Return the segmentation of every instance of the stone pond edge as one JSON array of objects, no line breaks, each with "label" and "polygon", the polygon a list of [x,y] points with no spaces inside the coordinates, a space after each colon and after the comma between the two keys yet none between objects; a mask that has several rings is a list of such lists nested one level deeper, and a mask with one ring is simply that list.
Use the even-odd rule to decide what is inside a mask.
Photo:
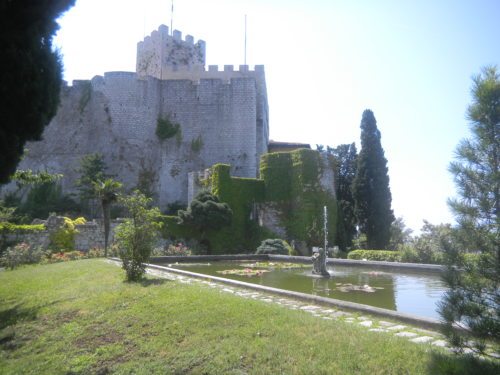
[{"label": "stone pond edge", "polygon": [[[316,303],[323,305],[337,307],[346,310],[364,313],[386,318],[392,319],[419,327],[432,330],[437,331],[441,328],[442,324],[439,320],[391,310],[325,297],[286,290],[219,277],[191,272],[153,264],[144,264],[149,269],[158,270],[194,278],[212,281],[225,284],[279,295],[304,301]],[[211,256],[167,257],[152,257],[150,261],[155,262],[168,260],[171,264],[183,260],[196,261],[223,260],[263,260],[298,261],[293,258],[304,258],[302,257],[249,255],[245,256]],[[120,258],[110,258],[110,260],[121,263]],[[360,262],[364,265],[368,265],[366,261],[355,261]],[[349,260],[349,265],[353,261]]]}]

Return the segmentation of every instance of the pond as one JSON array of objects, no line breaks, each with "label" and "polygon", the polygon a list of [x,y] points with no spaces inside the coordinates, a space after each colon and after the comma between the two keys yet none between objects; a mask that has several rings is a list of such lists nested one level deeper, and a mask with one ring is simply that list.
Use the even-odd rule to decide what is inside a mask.
[{"label": "pond", "polygon": [[281,289],[316,295],[378,307],[425,317],[440,319],[437,310],[437,303],[441,298],[446,289],[439,274],[431,272],[398,270],[371,270],[370,268],[339,265],[327,266],[332,277],[328,279],[312,276],[312,267],[308,265],[293,264],[293,268],[282,268],[284,263],[254,262],[236,262],[218,262],[199,264],[180,263],[176,264],[168,264],[168,266],[193,272],[243,281]]}]

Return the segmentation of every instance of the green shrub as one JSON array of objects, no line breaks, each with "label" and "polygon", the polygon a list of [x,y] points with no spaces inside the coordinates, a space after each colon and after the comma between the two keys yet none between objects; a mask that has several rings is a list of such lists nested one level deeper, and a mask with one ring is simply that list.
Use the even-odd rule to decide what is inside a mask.
[{"label": "green shrub", "polygon": [[27,225],[19,224],[15,224],[8,222],[0,222],[0,233],[14,233],[18,234],[33,233],[39,232],[45,230],[46,228],[44,224],[35,224]]},{"label": "green shrub", "polygon": [[256,254],[262,254],[283,255],[292,255],[293,250],[289,244],[285,241],[281,239],[267,239],[263,241],[256,251]]},{"label": "green shrub", "polygon": [[86,220],[82,217],[73,220],[64,216],[64,222],[63,226],[54,232],[50,234],[51,247],[57,250],[74,250],[74,241],[77,230],[75,229],[75,225],[85,224]]},{"label": "green shrub", "polygon": [[199,136],[191,141],[191,150],[196,153],[199,153],[203,147],[204,144],[202,139],[200,134]]},{"label": "green shrub", "polygon": [[174,136],[178,133],[180,129],[180,125],[175,123],[171,122],[169,118],[158,118],[157,121],[156,134],[158,138],[162,141],[166,139],[172,138]]},{"label": "green shrub", "polygon": [[104,249],[100,248],[90,248],[86,254],[87,259],[88,258],[93,258],[104,257]]},{"label": "green shrub", "polygon": [[400,247],[399,248],[401,255],[401,261],[411,263],[436,264],[443,264],[444,260],[443,253],[440,251],[433,250],[428,247],[422,248],[415,247],[407,244]]},{"label": "green shrub", "polygon": [[413,263],[417,263],[419,262],[419,258],[417,250],[412,246],[407,244],[398,247],[399,251],[401,254],[401,262]]},{"label": "green shrub", "polygon": [[401,261],[401,252],[397,251],[372,250],[371,250],[355,250],[348,253],[348,259],[359,260],[385,261],[390,262],[397,262]]},{"label": "green shrub", "polygon": [[119,246],[123,268],[126,273],[126,277],[127,281],[139,281],[142,277],[145,271],[144,263],[148,261],[157,237],[161,224],[160,222],[161,214],[158,208],[148,208],[152,200],[136,190],[131,196],[121,197],[120,201],[128,210],[130,217],[117,227],[116,232],[116,239]]},{"label": "green shrub", "polygon": [[9,247],[5,252],[0,260],[3,265],[8,268],[13,269],[21,265],[26,264],[32,264],[39,263],[46,255],[44,251],[39,247],[35,247],[30,245],[26,243],[19,243],[13,247]]},{"label": "green shrub", "polygon": [[70,196],[63,193],[61,185],[56,182],[46,182],[48,183],[37,184],[31,187],[24,202],[20,203],[16,212],[20,216],[24,216],[24,220],[28,221],[28,222],[36,218],[45,219],[53,212],[61,214],[75,213],[80,211],[80,205],[75,202]]}]

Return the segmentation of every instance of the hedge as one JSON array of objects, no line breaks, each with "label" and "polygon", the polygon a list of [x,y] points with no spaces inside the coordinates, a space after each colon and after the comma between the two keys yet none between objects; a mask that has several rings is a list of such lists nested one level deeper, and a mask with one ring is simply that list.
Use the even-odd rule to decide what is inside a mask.
[{"label": "hedge", "polygon": [[369,260],[378,261],[397,262],[401,261],[401,252],[397,251],[373,250],[354,250],[349,253],[347,258],[355,260]]},{"label": "hedge", "polygon": [[46,229],[45,225],[43,224],[20,225],[7,222],[0,222],[0,233],[4,234],[11,233],[22,234],[29,233],[33,233],[42,231]]}]

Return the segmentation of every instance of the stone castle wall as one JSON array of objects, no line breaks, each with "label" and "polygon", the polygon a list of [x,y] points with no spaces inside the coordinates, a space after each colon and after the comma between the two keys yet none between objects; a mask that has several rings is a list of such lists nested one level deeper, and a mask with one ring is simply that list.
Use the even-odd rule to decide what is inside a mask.
[{"label": "stone castle wall", "polygon": [[[72,86],[63,87],[58,113],[43,133],[43,141],[27,143],[28,152],[18,168],[63,173],[63,190],[67,193],[75,192],[74,182],[78,177],[77,170],[83,157],[94,152],[102,154],[108,167],[108,173],[124,183],[127,190],[137,186],[139,175],[149,170],[158,205],[163,209],[170,203],[177,201],[188,203],[188,173],[205,169],[216,163],[231,163],[233,176],[257,177],[260,155],[267,151],[268,135],[268,112],[264,70],[261,65],[252,70],[245,66],[236,71],[229,65],[222,72],[213,66],[204,71],[205,43],[194,44],[192,38],[181,41],[179,32],[170,37],[163,26],[138,45],[138,66],[146,50],[175,48],[158,44],[163,38],[170,43],[177,42],[178,48],[161,67],[169,75],[159,76],[156,71],[126,72],[108,72],[89,81],[74,81]],[[180,125],[180,135],[160,142],[155,133],[158,118],[167,118]],[[202,146],[198,151],[192,147],[194,140],[201,140]],[[185,59],[185,54],[192,55],[191,59]]]},{"label": "stone castle wall", "polygon": [[172,35],[169,34],[169,29],[166,25],[161,25],[158,30],[154,31],[142,41],[138,43],[137,48],[136,70],[139,76],[151,76],[163,79],[169,79],[167,67],[176,68],[180,66],[195,66],[204,67],[205,61],[206,46],[204,41],[200,40],[194,44],[194,38],[188,34],[183,41],[181,32],[177,30],[173,31]]}]

